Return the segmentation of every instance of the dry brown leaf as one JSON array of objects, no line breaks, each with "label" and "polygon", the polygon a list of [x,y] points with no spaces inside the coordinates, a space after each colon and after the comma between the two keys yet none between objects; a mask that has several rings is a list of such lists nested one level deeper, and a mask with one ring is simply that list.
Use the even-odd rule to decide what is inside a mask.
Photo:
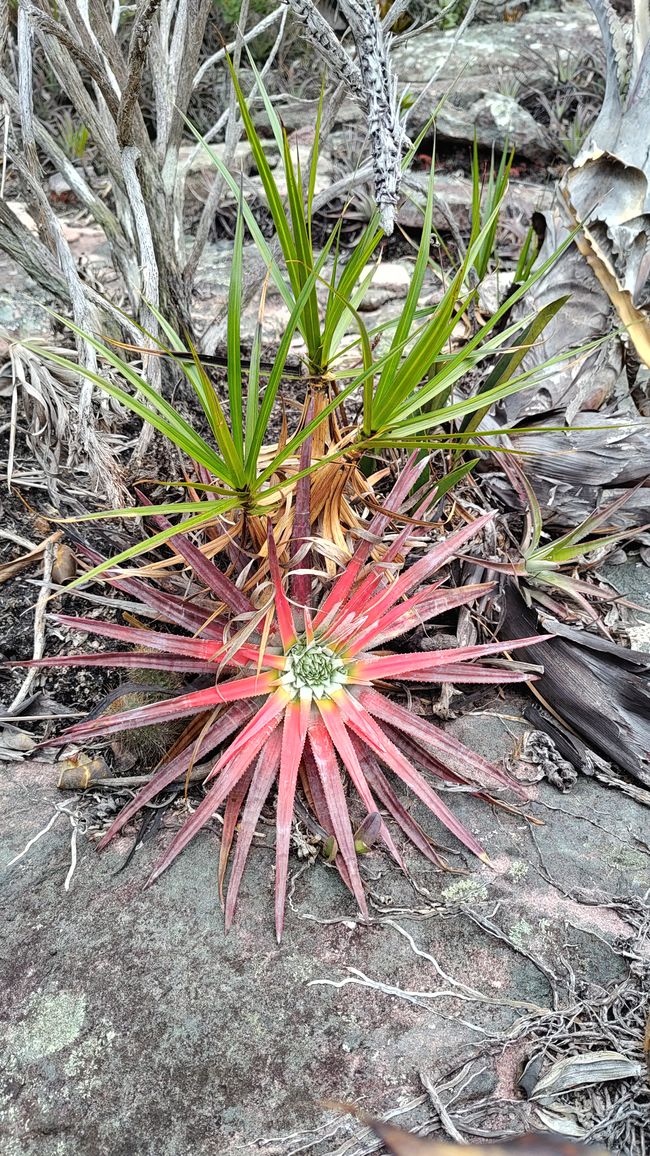
[{"label": "dry brown leaf", "polygon": [[511,1156],[515,1153],[519,1152],[533,1156],[583,1156],[588,1151],[594,1156],[607,1156],[605,1149],[586,1148],[579,1144],[547,1134],[529,1134],[501,1144],[481,1145],[459,1145],[433,1140],[424,1140],[380,1121],[368,1121],[369,1125],[383,1141],[392,1156],[487,1156]]},{"label": "dry brown leaf", "polygon": [[615,1051],[599,1051],[570,1056],[554,1062],[537,1082],[530,1095],[530,1099],[540,1099],[565,1093],[570,1089],[620,1079],[635,1078],[643,1072],[643,1065]]},{"label": "dry brown leaf", "polygon": [[58,585],[62,585],[71,580],[76,576],[77,570],[77,560],[72,550],[64,543],[59,543],[56,548],[52,571],[52,579]]},{"label": "dry brown leaf", "polygon": [[61,536],[61,531],[57,531],[52,534],[35,548],[20,557],[3,564],[0,568],[0,584],[10,580],[39,561],[43,555],[48,543],[57,541]]}]

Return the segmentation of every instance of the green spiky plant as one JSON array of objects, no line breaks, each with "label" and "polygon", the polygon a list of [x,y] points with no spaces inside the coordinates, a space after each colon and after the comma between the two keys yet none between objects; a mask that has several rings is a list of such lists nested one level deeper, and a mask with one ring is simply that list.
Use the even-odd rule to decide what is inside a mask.
[{"label": "green spiky plant", "polygon": [[[492,789],[512,785],[504,774],[437,727],[392,701],[382,690],[394,679],[420,684],[517,682],[530,678],[530,670],[489,666],[490,658],[536,640],[530,639],[425,652],[396,652],[393,642],[412,628],[491,590],[490,583],[454,589],[432,580],[490,520],[489,513],[433,545],[408,569],[401,562],[421,530],[408,524],[386,549],[381,566],[367,566],[372,543],[383,537],[392,515],[383,511],[375,516],[353,557],[326,594],[315,598],[310,575],[304,570],[292,574],[290,599],[285,591],[270,525],[268,543],[273,588],[264,606],[258,608],[181,534],[174,544],[226,612],[215,616],[200,598],[177,598],[135,578],[109,577],[113,585],[189,635],[136,628],[91,619],[56,616],[60,623],[140,648],[134,651],[56,657],[38,661],[37,666],[91,666],[163,670],[203,676],[208,685],[164,701],[74,725],[47,745],[86,742],[147,725],[200,715],[206,718],[199,738],[156,771],[149,784],[124,808],[100,844],[104,848],[142,806],[170,784],[184,777],[195,759],[213,756],[208,792],[172,840],[149,879],[153,882],[225,803],[218,876],[221,894],[235,831],[239,830],[225,906],[226,926],[231,924],[245,864],[262,807],[277,781],[275,919],[278,939],[283,929],[292,815],[298,784],[317,825],[327,833],[338,870],[365,914],[367,909],[346,797],[348,780],[369,816],[384,808],[415,846],[432,861],[440,862],[429,839],[400,801],[381,766],[389,769],[466,848],[485,861],[488,857],[472,833],[454,816],[430,784],[430,775],[444,783],[470,785],[485,798]],[[423,467],[410,460],[386,500],[387,511],[399,511]],[[383,819],[378,827],[381,841],[401,867],[405,864]],[[432,500],[431,493],[417,503],[416,514],[421,521]]]},{"label": "green spiky plant", "polygon": [[[340,220],[317,256],[312,243],[312,210],[316,175],[318,130],[305,194],[299,164],[294,167],[286,137],[267,94],[261,89],[282,154],[288,193],[285,203],[234,76],[244,122],[272,212],[287,271],[282,272],[234,178],[215,157],[239,202],[230,285],[227,330],[227,403],[192,347],[157,313],[164,340],[156,350],[174,358],[195,392],[210,432],[206,439],[140,374],[115,348],[70,324],[115,371],[112,380],[44,350],[43,355],[68,370],[77,370],[171,440],[199,475],[190,501],[159,502],[154,512],[168,518],[175,513],[187,518],[186,530],[202,529],[237,511],[236,532],[244,548],[263,549],[266,516],[284,518],[290,533],[291,503],[302,476],[313,474],[311,515],[320,522],[313,529],[346,555],[357,518],[349,496],[368,495],[372,461],[387,449],[473,449],[477,422],[493,403],[527,385],[544,367],[518,372],[524,354],[563,302],[550,303],[537,317],[505,324],[508,313],[536,278],[543,275],[550,261],[531,274],[462,347],[454,348],[454,332],[469,310],[476,291],[466,289],[468,275],[493,241],[493,232],[507,181],[505,161],[494,181],[488,210],[475,213],[467,252],[438,305],[423,311],[419,303],[430,258],[435,177],[432,169],[420,243],[409,292],[393,328],[388,349],[379,356],[372,350],[376,334],[368,331],[357,309],[372,273],[362,273],[382,234],[373,218],[342,270],[339,258]],[[292,313],[267,377],[261,367],[264,291],[247,376],[242,362],[240,325],[243,293],[244,226],[248,227]],[[302,419],[293,435],[270,449],[265,443],[294,336],[299,333],[306,344],[308,373]],[[334,358],[350,316],[356,321],[359,366],[343,373],[344,387],[335,386]],[[470,396],[453,395],[460,382],[486,360],[497,361],[482,388]],[[128,547],[109,562],[122,563],[160,544],[176,532],[170,521],[150,540]],[[350,397],[363,396],[363,417],[358,428],[341,429],[338,418],[340,406]],[[129,507],[88,517],[140,516],[143,507]],[[327,287],[327,299],[321,317],[317,295],[318,283]],[[311,463],[305,464],[303,450],[311,438]],[[467,467],[456,462],[455,479]],[[334,267],[325,273],[331,255]]]},{"label": "green spiky plant", "polygon": [[[497,400],[529,383],[530,373],[515,374],[525,350],[562,303],[551,304],[529,327],[511,326],[479,348],[480,334],[456,355],[439,356],[455,324],[454,289],[448,291],[436,317],[416,339],[410,352],[401,356],[413,329],[426,261],[425,242],[421,246],[416,273],[388,352],[374,361],[367,341],[363,367],[339,393],[320,406],[312,403],[295,433],[273,449],[265,447],[265,438],[285,372],[286,362],[303,307],[325,262],[332,237],[303,286],[266,379],[261,370],[263,316],[260,311],[247,379],[242,370],[240,329],[243,226],[241,215],[235,238],[227,331],[227,407],[199,358],[159,313],[160,325],[166,339],[165,352],[176,358],[204,413],[211,437],[208,441],[114,348],[91,334],[82,335],[121,377],[123,385],[74,363],[63,355],[26,344],[66,370],[78,371],[172,441],[200,472],[193,501],[161,501],[149,514],[185,516],[185,530],[201,530],[234,511],[241,511],[255,550],[261,546],[265,517],[281,507],[303,477],[316,473],[312,513],[323,514],[324,533],[345,551],[347,528],[354,525],[345,490],[361,456],[388,448],[473,449],[472,426],[467,436],[448,427],[468,415],[481,414]],[[480,358],[491,356],[517,332],[523,335],[516,352],[502,355],[483,392],[453,403],[448,399],[452,387]],[[324,424],[355,391],[364,393],[364,425],[325,450],[321,433]],[[168,521],[153,538],[128,547],[109,561],[118,565],[158,546],[174,535],[175,527]],[[141,505],[82,516],[78,521],[119,516],[131,519],[145,512]],[[434,355],[439,357],[438,370],[419,388],[417,383]],[[368,492],[366,479],[358,478],[356,492]],[[456,481],[469,466],[458,465],[451,478]],[[310,463],[303,457],[306,441],[311,440]],[[431,197],[424,226],[430,228]],[[348,521],[345,526],[341,507],[346,503]],[[78,336],[82,333],[72,322],[65,322]],[[96,566],[97,575],[110,563],[105,561]]]},{"label": "green spiky plant", "polygon": [[619,597],[617,592],[589,582],[572,574],[578,564],[591,555],[601,561],[606,553],[625,539],[639,532],[639,527],[607,531],[613,517],[625,504],[635,491],[630,489],[617,499],[600,507],[571,530],[550,541],[542,541],[545,534],[543,516],[536,493],[520,463],[501,456],[501,465],[516,493],[525,512],[523,533],[517,556],[508,562],[475,559],[489,569],[516,579],[529,605],[532,600],[544,606],[562,619],[566,616],[566,607],[557,601],[557,595],[564,596],[577,606],[587,621],[599,623],[600,617],[592,602],[611,602]]},{"label": "green spiky plant", "polygon": [[[165,501],[147,512],[163,516],[181,513],[186,517],[185,531],[197,530],[234,511],[243,511],[247,519],[263,517],[279,505],[287,490],[296,485],[301,475],[295,464],[299,462],[302,448],[339,404],[339,398],[332,399],[314,416],[312,412],[294,435],[270,452],[264,452],[264,445],[291,346],[302,311],[336,237],[335,230],[298,295],[268,375],[262,372],[263,308],[264,292],[247,375],[242,372],[240,321],[242,296],[243,219],[240,213],[234,243],[227,329],[227,405],[198,357],[160,313],[156,312],[165,340],[154,349],[175,359],[195,394],[210,432],[207,439],[120,354],[115,342],[110,345],[56,314],[57,319],[90,344],[117,375],[120,383],[100,375],[56,352],[25,342],[26,346],[60,367],[80,373],[170,440],[199,471],[199,481],[195,482],[196,501]],[[120,564],[156,547],[176,533],[168,522],[154,537],[120,552],[109,564]],[[84,517],[133,517],[142,514],[142,507],[127,507]],[[96,574],[106,569],[107,561],[97,565]],[[308,473],[317,466],[305,466]],[[290,471],[285,464],[294,461]]]},{"label": "green spiky plant", "polygon": [[[326,399],[322,391],[307,389],[304,418],[293,435],[269,451],[264,443],[282,382],[293,337],[304,323],[303,314],[339,235],[340,221],[302,284],[268,376],[262,374],[263,306],[258,319],[246,383],[241,356],[241,320],[244,222],[249,211],[242,199],[234,243],[227,327],[227,406],[198,356],[161,315],[157,315],[166,343],[158,349],[175,359],[195,393],[208,424],[212,445],[112,346],[66,322],[76,334],[84,337],[123,380],[121,385],[46,349],[41,355],[70,371],[75,369],[171,440],[200,470],[196,501],[158,503],[155,514],[189,516],[186,529],[199,529],[236,510],[242,512],[255,549],[260,548],[263,518],[281,505],[305,474],[316,473],[322,500],[312,502],[313,515],[324,509],[324,530],[343,551],[347,548],[341,508],[347,501],[345,487],[354,479],[357,493],[368,492],[367,480],[356,470],[360,458],[390,449],[474,449],[473,431],[480,417],[498,400],[524,387],[541,368],[517,373],[524,354],[564,302],[551,303],[535,317],[497,328],[533,279],[529,278],[476,334],[455,352],[448,352],[454,330],[468,308],[473,292],[459,300],[471,264],[484,242],[498,208],[476,234],[459,269],[440,302],[424,320],[418,304],[428,265],[435,183],[431,177],[421,241],[409,292],[397,319],[388,349],[379,357],[372,353],[372,337],[358,316],[363,362],[337,394]],[[484,360],[497,358],[496,363],[482,389],[468,397],[453,401],[452,389]],[[341,434],[335,419],[339,406],[354,394],[363,396],[363,415],[360,427]],[[175,531],[170,523],[153,538],[123,551],[110,561],[119,564],[167,540]],[[144,512],[140,506],[87,515],[91,517],[134,517]],[[335,299],[338,304],[351,287],[340,276]],[[311,463],[307,466],[301,456],[307,439],[312,438]],[[475,422],[453,429],[476,414]],[[532,276],[537,277],[548,267],[548,261]],[[515,340],[515,348],[499,353]],[[327,436],[322,431],[331,419]]]},{"label": "green spiky plant", "polygon": [[493,148],[486,180],[482,180],[477,139],[475,135],[472,156],[472,205],[471,218],[473,235],[480,233],[484,224],[489,225],[484,231],[484,238],[472,264],[472,269],[480,282],[485,278],[495,258],[495,252],[500,210],[507,192],[510,174],[515,150],[507,145],[503,148],[498,165],[495,165],[495,154]]},{"label": "green spiky plant", "polygon": [[[435,168],[432,164],[420,244],[408,295],[397,319],[389,324],[394,334],[383,357],[372,359],[372,346],[380,331],[368,331],[358,310],[371,283],[373,271],[363,273],[383,237],[377,213],[373,215],[342,271],[337,236],[332,273],[326,278],[321,272],[312,280],[297,326],[305,342],[307,367],[311,386],[305,404],[318,413],[337,379],[351,380],[343,396],[363,391],[363,424],[349,448],[350,456],[383,449],[439,444],[453,421],[472,411],[472,398],[461,401],[459,410],[450,404],[451,391],[461,378],[514,342],[522,348],[531,317],[501,327],[515,305],[558,258],[569,240],[533,273],[529,267],[525,278],[471,339],[452,353],[452,335],[475,301],[476,285],[466,288],[472,272],[475,281],[487,272],[494,249],[499,216],[507,190],[512,154],[504,150],[497,168],[493,162],[483,189],[476,147],[472,172],[472,225],[466,252],[439,302],[431,309],[422,309],[419,303],[429,265],[435,195]],[[286,133],[260,77],[251,63],[282,163],[280,167],[286,187],[286,197],[250,113],[246,99],[232,65],[231,74],[242,118],[272,218],[287,272],[282,271],[248,204],[241,204],[246,224],[288,308],[293,311],[299,294],[303,293],[317,262],[313,241],[313,206],[318,160],[320,113],[317,118],[308,180],[304,189],[299,157],[294,164]],[[500,375],[499,390],[514,392],[530,382],[533,372],[513,377],[518,362],[509,361]],[[239,186],[223,161],[190,125],[235,196],[239,197]],[[336,410],[332,410],[318,432],[324,448],[337,446]],[[342,372],[337,367],[340,356],[357,348],[362,369]],[[561,297],[537,316],[539,333],[565,302]],[[429,125],[406,152],[402,166],[407,170]],[[317,287],[319,282],[327,287],[326,305],[319,310]],[[352,319],[358,334],[342,347],[344,334]],[[490,404],[506,394],[497,391],[483,399]],[[321,456],[317,443],[314,457]]]}]

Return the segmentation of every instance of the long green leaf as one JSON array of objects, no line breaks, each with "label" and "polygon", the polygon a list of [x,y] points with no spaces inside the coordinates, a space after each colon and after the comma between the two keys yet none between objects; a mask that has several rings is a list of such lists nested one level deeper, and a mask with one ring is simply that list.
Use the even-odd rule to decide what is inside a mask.
[{"label": "long green leaf", "polygon": [[300,285],[297,275],[296,264],[299,256],[296,250],[296,245],[284,209],[283,201],[260,139],[249,111],[247,102],[240,85],[231,60],[227,57],[231,77],[244,126],[259,175],[261,179],[278,238],[287,266],[287,271],[295,297],[299,293]]},{"label": "long green leaf", "polygon": [[[267,282],[265,282],[262,288],[257,320],[252,343],[246,401],[245,463],[249,462],[249,453],[258,417],[261,356],[262,348],[263,321]],[[251,472],[246,464],[246,476],[250,483],[254,477],[254,468]]]},{"label": "long green leaf", "polygon": [[369,413],[364,411],[364,434],[368,435],[372,432],[377,420],[377,415],[385,398],[392,395],[394,380],[404,342],[410,333],[427,269],[430,249],[434,198],[434,166],[432,165],[428,189],[421,240],[409,289],[394,335],[391,348],[394,352],[385,365],[380,376]]},{"label": "long green leaf", "polygon": [[[205,512],[189,518],[180,525],[171,526],[104,561],[76,578],[66,586],[66,590],[71,590],[96,578],[109,569],[118,566],[162,545],[177,534],[201,528],[239,505],[239,498],[233,498],[215,502],[205,502],[199,503],[206,508]],[[113,515],[113,511],[100,515],[88,515],[78,520],[89,520],[100,517],[109,517]],[[139,513],[144,514],[152,509],[145,506]]]},{"label": "long green leaf", "polygon": [[[563,296],[543,307],[532,321],[523,331],[514,350],[508,351],[500,358],[494,368],[479,388],[478,393],[483,393],[510,378],[550,321],[568,300],[568,296]],[[476,411],[471,420],[463,424],[463,430],[473,432],[483,419],[489,407]]]},{"label": "long green leaf", "polygon": [[[584,346],[566,351],[543,364],[525,372],[493,389],[490,393],[471,397],[460,402],[446,406],[435,414],[407,420],[396,424],[391,430],[394,441],[400,436],[411,436],[441,421],[451,421],[473,412],[478,406],[487,402],[491,404],[520,390],[524,384],[532,381],[542,370],[546,370],[561,362],[601,345],[608,337],[588,343]],[[457,377],[462,376],[462,366],[457,368]]]},{"label": "long green leaf", "polygon": [[325,83],[323,79],[319,98],[312,150],[311,154],[307,196],[307,209],[306,216],[309,234],[309,246],[313,251],[312,223],[313,211],[313,203],[315,194],[320,145],[320,137],[323,105],[325,89]]},{"label": "long green leaf", "polygon": [[[274,254],[257,223],[254,214],[245,200],[242,206],[245,222],[286,306],[291,309],[294,301],[294,297],[290,287],[287,283]],[[184,117],[185,123],[197,141],[202,147],[220,173],[237,200],[240,194],[240,186],[222,160],[212,149],[188,118]]]},{"label": "long green leaf", "polygon": [[314,287],[337,234],[335,230],[330,236],[306,282],[298,296],[292,310],[290,318],[277,351],[252,436],[246,464],[249,471],[255,468],[283,373],[291,342],[306,302]]},{"label": "long green leaf", "polygon": [[[284,165],[287,185],[289,208],[291,216],[295,251],[295,274],[297,285],[302,289],[313,268],[313,254],[311,246],[309,222],[305,218],[305,209],[302,196],[302,184],[299,160],[296,174],[293,167],[286,131],[283,135],[283,147]],[[321,366],[322,347],[316,283],[308,297],[303,314],[301,327],[307,346],[311,372],[319,374]]]},{"label": "long green leaf", "polygon": [[369,262],[384,234],[379,225],[379,214],[375,213],[356,244],[337,283],[335,268],[325,313],[322,342],[323,346],[323,362],[327,367],[336,351],[337,343],[341,329],[345,327],[348,303],[359,304],[359,299],[355,299],[355,291],[363,270]]},{"label": "long green leaf", "polygon": [[[505,331],[491,344],[485,340],[496,328],[501,319],[546,272],[572,242],[575,235],[575,229],[548,259],[522,284],[508,298],[494,314],[444,367],[444,380],[440,383],[435,382],[422,389],[416,388],[413,383],[415,368],[411,362],[409,377],[397,387],[390,415],[382,412],[382,433],[390,426],[396,431],[404,420],[434,394],[463,375],[463,361],[484,343],[479,357],[488,349],[495,349],[502,345]],[[469,248],[459,274],[472,261],[481,239],[480,233],[475,243]],[[526,323],[525,318],[518,326],[520,330]],[[411,386],[410,391],[406,391],[405,385]],[[421,363],[422,375],[426,372]],[[474,412],[466,408],[465,413]],[[491,222],[488,218],[486,229]]]},{"label": "long green leaf", "polygon": [[[236,482],[226,464],[184,421],[171,406],[165,408],[171,412],[172,419],[168,420],[134,396],[88,369],[67,358],[26,342],[25,347],[47,360],[83,376],[109,395],[113,397],[143,420],[149,423],[191,458],[203,464],[209,471],[236,490]],[[137,380],[135,388],[140,388],[142,380],[134,374]],[[111,363],[122,372],[120,365],[115,366],[115,359],[111,359]],[[104,347],[96,343],[99,352],[103,352]],[[68,324],[66,320],[62,318],[63,323]]]},{"label": "long green leaf", "polygon": [[579,524],[554,542],[553,546],[558,547],[572,546],[579,543],[591,533],[595,531],[625,504],[629,499],[644,483],[640,483],[639,485],[627,491],[620,497],[596,510]]},{"label": "long green leaf", "polygon": [[241,317],[243,266],[243,216],[241,208],[243,201],[243,192],[241,189],[234,241],[229,290],[227,329],[227,376],[230,412],[230,421],[233,443],[243,467],[244,455],[242,378],[241,367]]},{"label": "long green leaf", "polygon": [[[186,357],[177,357],[176,362],[197,396],[234,483],[238,487],[244,484],[243,457],[241,449],[236,448],[228,421],[214,385],[201,362],[199,357],[191,342],[184,343],[171,325],[158,310],[151,306],[175,353],[184,353]],[[229,310],[228,324],[231,315]]]}]

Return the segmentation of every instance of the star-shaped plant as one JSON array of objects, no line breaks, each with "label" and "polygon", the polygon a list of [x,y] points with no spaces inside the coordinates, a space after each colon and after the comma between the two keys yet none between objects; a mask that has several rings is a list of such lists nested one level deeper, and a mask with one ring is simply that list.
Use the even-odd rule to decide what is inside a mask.
[{"label": "star-shaped plant", "polygon": [[[190,632],[191,636],[58,615],[59,623],[134,645],[139,650],[45,659],[41,664],[134,667],[205,676],[210,684],[162,701],[76,724],[46,745],[82,742],[187,716],[208,715],[202,733],[156,771],[148,785],[124,808],[100,844],[103,848],[148,801],[174,781],[182,780],[195,760],[220,750],[207,777],[208,792],[172,840],[148,881],[153,882],[225,803],[219,874],[221,893],[236,827],[238,835],[225,905],[226,927],[231,924],[243,872],[261,810],[277,780],[275,918],[278,939],[283,928],[292,817],[298,784],[316,826],[327,833],[339,872],[365,914],[366,904],[345,791],[349,780],[390,854],[403,867],[403,860],[379,811],[385,810],[426,857],[439,863],[433,845],[396,794],[383,768],[393,772],[464,846],[486,862],[487,856],[471,832],[454,816],[430,784],[430,775],[448,784],[471,784],[479,794],[510,784],[505,775],[436,726],[386,697],[385,682],[395,680],[420,683],[489,683],[522,681],[531,673],[473,662],[530,644],[532,640],[403,653],[386,649],[389,643],[440,614],[468,603],[491,588],[491,583],[452,589],[430,579],[491,519],[489,513],[439,541],[406,570],[402,560],[419,531],[410,521],[387,549],[380,565],[367,566],[372,544],[380,540],[392,515],[378,512],[352,558],[319,605],[311,608],[311,579],[305,572],[294,574],[291,602],[285,593],[272,533],[267,537],[273,594],[266,608],[258,609],[181,533],[172,542],[211,592],[233,614],[216,619],[202,603],[169,595],[136,578],[112,576],[109,580],[163,619]],[[403,471],[386,503],[389,510],[399,510],[419,471],[412,464]],[[239,671],[233,679],[225,676],[226,669]]]}]

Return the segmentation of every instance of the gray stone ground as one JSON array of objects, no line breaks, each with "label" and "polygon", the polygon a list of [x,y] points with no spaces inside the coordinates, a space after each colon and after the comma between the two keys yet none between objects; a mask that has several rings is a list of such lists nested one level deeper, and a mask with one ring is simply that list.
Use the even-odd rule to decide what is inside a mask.
[{"label": "gray stone ground", "polygon": [[[353,1099],[376,1113],[402,1105],[422,1092],[417,1073],[446,1071],[468,1046],[507,1029],[520,1012],[511,1007],[428,997],[412,1001],[359,983],[309,986],[314,981],[352,979],[352,967],[376,983],[417,993],[450,990],[428,959],[417,956],[397,924],[450,975],[498,1001],[518,999],[550,1007],[551,989],[543,968],[562,973],[561,956],[578,975],[603,984],[623,977],[626,963],[607,945],[633,932],[608,897],[641,895],[650,888],[647,809],[604,786],[582,777],[566,796],[543,783],[533,787],[528,812],[545,825],[532,828],[526,819],[459,796],[452,802],[490,850],[493,869],[468,863],[470,877],[442,875],[414,857],[411,861],[414,887],[378,853],[367,856],[365,868],[376,913],[370,927],[356,924],[354,903],[322,861],[303,870],[294,858],[295,881],[283,942],[278,948],[272,930],[272,849],[257,848],[244,882],[237,926],[226,938],[216,894],[216,839],[206,833],[155,887],[144,894],[140,886],[164,836],[141,850],[125,873],[116,874],[129,844],[126,838],[99,858],[86,838],[78,839],[78,863],[67,893],[63,885],[70,866],[71,826],[63,815],[16,865],[4,871],[2,971],[3,1075],[1,1131],[5,1156],[187,1156],[289,1155],[301,1144],[281,1137],[334,1120],[321,1101]],[[4,765],[0,774],[3,863],[21,851],[61,804],[52,766],[37,761]],[[520,701],[496,699],[489,709],[450,724],[459,736],[497,759],[516,744]],[[505,1053],[488,1078],[488,1088],[510,1097],[522,1052],[519,1043]],[[337,1150],[348,1124],[339,1138],[317,1145],[319,1155]],[[477,921],[490,919],[504,939],[489,934]]]}]

